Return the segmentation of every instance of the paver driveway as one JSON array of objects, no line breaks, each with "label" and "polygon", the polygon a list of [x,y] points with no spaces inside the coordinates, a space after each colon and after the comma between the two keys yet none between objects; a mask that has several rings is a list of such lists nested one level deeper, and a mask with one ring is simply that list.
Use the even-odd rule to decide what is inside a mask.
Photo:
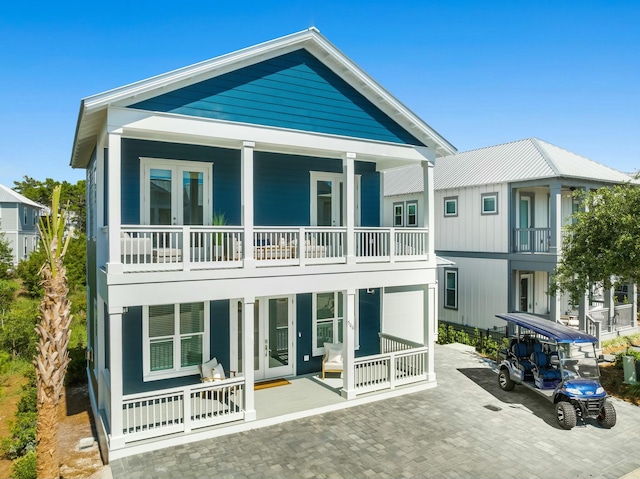
[{"label": "paver driveway", "polygon": [[503,392],[498,388],[496,375],[483,360],[467,349],[449,345],[436,347],[438,388],[252,431],[160,450],[114,461],[111,465],[113,477],[119,479],[180,477],[185,479],[209,477],[224,478],[394,478],[411,477],[444,478],[618,478],[640,467],[640,408],[614,399],[619,423],[611,430],[600,428],[595,421],[569,431],[557,427],[553,405],[534,393],[518,386],[513,392]]}]

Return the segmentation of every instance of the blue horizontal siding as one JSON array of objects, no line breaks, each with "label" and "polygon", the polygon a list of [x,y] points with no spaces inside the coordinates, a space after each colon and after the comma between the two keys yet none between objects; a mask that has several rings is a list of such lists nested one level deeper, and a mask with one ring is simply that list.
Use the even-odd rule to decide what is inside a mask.
[{"label": "blue horizontal siding", "polygon": [[[240,154],[238,150],[131,139],[123,139],[121,177],[122,193],[122,224],[140,224],[140,157],[189,160],[213,163],[213,211],[224,213],[229,225],[241,225],[241,199]],[[260,152],[254,152],[254,221],[257,226],[310,226],[310,171],[341,173],[343,160]],[[366,162],[355,162],[355,173],[361,176],[361,225],[371,227],[380,226],[380,182],[379,173],[375,171],[375,164]]]},{"label": "blue horizontal siding", "polygon": [[134,108],[278,127],[398,143],[418,145],[423,144],[398,124],[306,50],[299,50],[253,65],[131,105]]}]

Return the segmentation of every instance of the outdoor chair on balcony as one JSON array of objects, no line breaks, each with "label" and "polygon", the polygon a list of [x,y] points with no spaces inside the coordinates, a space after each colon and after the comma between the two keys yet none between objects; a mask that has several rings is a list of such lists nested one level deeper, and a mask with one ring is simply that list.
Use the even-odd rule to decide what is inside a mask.
[{"label": "outdoor chair on balcony", "polygon": [[[199,368],[201,378],[201,382],[205,383],[225,380],[228,377],[236,377],[236,371],[228,371],[228,376],[221,363],[220,364],[215,357],[210,360],[198,366]],[[218,399],[226,403],[228,399],[228,393],[224,393],[220,398],[218,392],[214,391],[210,391],[208,392],[203,392],[202,394],[203,398],[205,395],[210,398]]]},{"label": "outdoor chair on balcony", "polygon": [[332,373],[343,373],[343,347],[342,343],[324,343],[324,355],[322,359],[322,379],[325,380],[325,373],[329,372]]},{"label": "outdoor chair on balcony", "polygon": [[125,231],[121,236],[120,242],[122,261],[125,264],[142,264],[149,263],[153,249],[152,246],[151,238],[139,236],[140,237],[134,237]]}]

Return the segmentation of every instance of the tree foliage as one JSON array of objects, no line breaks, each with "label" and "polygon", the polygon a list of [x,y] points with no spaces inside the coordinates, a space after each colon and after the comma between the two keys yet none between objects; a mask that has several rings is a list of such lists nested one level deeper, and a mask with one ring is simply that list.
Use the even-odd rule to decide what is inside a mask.
[{"label": "tree foliage", "polygon": [[24,176],[22,181],[14,181],[14,190],[28,198],[41,204],[51,207],[51,200],[54,188],[57,186],[61,186],[60,200],[62,204],[69,204],[69,209],[72,213],[74,226],[77,232],[84,232],[86,221],[86,180],[80,180],[75,184],[64,181],[60,182],[47,177],[44,181],[37,180],[28,176]]},{"label": "tree foliage", "polygon": [[554,281],[550,293],[554,295],[558,292],[569,292],[575,305],[580,297],[592,284],[609,289],[617,283],[636,282],[640,281],[640,222],[637,217],[640,210],[640,187],[630,184],[625,184],[587,192],[575,192],[581,200],[582,210],[574,214],[574,223],[567,226],[567,231],[562,248],[562,257],[554,273]]},{"label": "tree foliage", "polygon": [[12,250],[10,246],[9,242],[4,233],[0,231],[0,279],[8,279],[10,276],[10,272],[13,268],[13,259]]}]

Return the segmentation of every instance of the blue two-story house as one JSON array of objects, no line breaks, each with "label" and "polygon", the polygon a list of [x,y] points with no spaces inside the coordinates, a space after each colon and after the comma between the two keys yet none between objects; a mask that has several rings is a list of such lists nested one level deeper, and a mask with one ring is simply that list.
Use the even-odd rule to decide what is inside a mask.
[{"label": "blue two-story house", "polygon": [[[82,99],[70,166],[87,169],[88,211],[88,367],[90,397],[104,456],[114,458],[357,404],[377,398],[435,386],[433,347],[436,330],[437,298],[433,227],[433,165],[436,158],[456,152],[452,145],[379,85],[314,28]],[[382,170],[410,164],[420,165],[425,187],[419,227],[397,228],[384,224]],[[272,378],[283,387],[262,388]]]}]

